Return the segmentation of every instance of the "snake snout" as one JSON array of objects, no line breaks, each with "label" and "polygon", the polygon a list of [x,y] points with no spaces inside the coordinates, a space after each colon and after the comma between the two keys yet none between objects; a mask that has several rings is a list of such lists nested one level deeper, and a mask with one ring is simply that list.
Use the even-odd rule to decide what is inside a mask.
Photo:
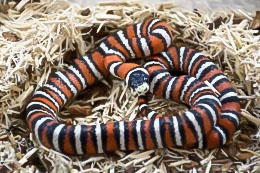
[{"label": "snake snout", "polygon": [[140,95],[142,95],[148,92],[149,90],[149,84],[147,83],[143,83],[142,85],[137,88],[136,87],[136,92]]}]

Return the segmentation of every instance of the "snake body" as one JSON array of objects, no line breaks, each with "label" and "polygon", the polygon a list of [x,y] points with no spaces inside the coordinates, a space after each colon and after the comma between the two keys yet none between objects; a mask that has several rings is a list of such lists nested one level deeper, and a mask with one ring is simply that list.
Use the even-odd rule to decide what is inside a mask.
[{"label": "snake body", "polygon": [[[171,99],[177,102],[181,102],[190,105],[192,108],[180,115],[163,117],[162,115],[150,109],[147,104],[147,99],[144,95],[139,97],[139,108],[142,114],[150,119],[160,118],[160,124],[168,123],[160,134],[169,135],[165,141],[166,146],[181,146],[201,148],[215,148],[224,145],[232,136],[239,124],[240,106],[238,97],[231,83],[221,70],[218,69],[215,64],[203,55],[195,50],[183,47],[171,47],[166,51],[161,53],[156,56],[150,57],[148,62],[145,65],[150,77],[150,91],[160,98]],[[215,96],[211,88],[204,83],[206,80],[216,89],[219,94],[219,98]],[[177,72],[181,72],[188,75],[176,76],[171,76],[170,72],[173,74]]]},{"label": "snake body", "polygon": [[[100,153],[117,150],[142,150],[174,146],[203,147],[211,148],[223,145],[234,132],[239,122],[238,118],[239,110],[239,106],[233,106],[233,102],[239,105],[236,95],[229,94],[234,91],[230,83],[220,70],[208,70],[208,68],[201,68],[204,59],[198,61],[195,57],[202,57],[191,54],[189,49],[181,50],[182,54],[169,55],[169,59],[159,58],[172,51],[167,49],[172,41],[172,33],[169,26],[163,21],[156,19],[150,19],[141,23],[132,25],[107,37],[94,52],[88,55],[75,59],[67,70],[55,72],[42,87],[35,92],[26,109],[27,113],[27,121],[29,128],[35,136],[38,142],[48,148],[70,155],[91,154]],[[182,116],[182,122],[177,120],[178,125],[172,116],[165,117],[161,116],[154,116],[149,120],[141,120],[126,122],[110,122],[105,124],[87,125],[72,125],[62,124],[57,121],[55,117],[64,105],[81,91],[97,82],[107,76],[109,73],[126,81],[127,84],[143,96],[148,90],[150,84],[150,90],[160,97],[164,96],[163,92],[165,87],[159,87],[166,82],[161,83],[161,79],[156,79],[157,73],[162,71],[169,76],[168,70],[182,71],[187,72],[187,64],[192,64],[190,76],[196,76],[197,73],[201,74],[198,79],[192,78],[183,79],[182,96],[179,100],[196,105],[198,107],[189,113],[194,115],[198,125],[195,127]],[[195,87],[194,81],[207,79],[222,95],[219,100],[202,82],[198,81],[198,87]],[[150,57],[155,60],[148,62],[145,67],[132,63],[124,62],[132,58],[142,58],[144,57]],[[150,111],[145,101],[144,97],[140,96],[139,101],[141,110],[144,115]],[[186,98],[186,92],[195,94],[190,97],[190,102]],[[210,139],[219,141],[217,145],[208,142]],[[167,82],[167,86],[176,87],[171,82]],[[227,136],[224,141],[220,133]],[[165,98],[172,98],[166,93]],[[179,130],[179,136],[175,135],[177,130]],[[201,131],[193,130],[200,127]],[[201,109],[201,105],[208,105]],[[195,62],[201,64],[195,66]],[[225,88],[229,89],[227,94]],[[214,74],[217,78],[213,79]],[[176,83],[180,83],[179,79]],[[198,102],[198,97],[201,97]]]}]

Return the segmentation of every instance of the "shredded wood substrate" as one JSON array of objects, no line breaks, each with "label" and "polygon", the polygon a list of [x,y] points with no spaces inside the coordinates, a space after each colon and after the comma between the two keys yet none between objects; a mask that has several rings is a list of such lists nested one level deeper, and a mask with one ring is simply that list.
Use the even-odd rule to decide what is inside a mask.
[{"label": "shredded wood substrate", "polygon": [[[199,171],[212,172],[218,171],[243,172],[260,172],[260,166],[260,36],[260,12],[246,12],[238,9],[214,10],[203,11],[195,9],[191,11],[181,9],[170,3],[150,6],[139,1],[115,1],[101,2],[96,8],[82,8],[63,0],[21,1],[6,1],[0,0],[0,7],[0,161],[0,171],[11,172],[116,172],[173,172],[186,171],[195,172]],[[25,107],[33,92],[44,84],[53,72],[66,68],[72,59],[93,51],[107,35],[122,29],[131,24],[140,22],[149,17],[160,18],[169,24],[174,34],[174,44],[178,46],[184,46],[197,49],[205,54],[222,69],[235,86],[241,102],[241,122],[239,130],[235,133],[231,141],[223,147],[211,150],[203,149],[168,148],[144,151],[123,152],[119,151],[96,155],[87,155],[75,157],[67,156],[45,148],[36,143],[35,139],[25,123]],[[91,125],[97,123],[105,123],[111,121],[130,121],[136,119],[146,119],[139,114],[136,95],[126,85],[123,81],[110,77],[83,92],[62,110],[58,119],[63,123]],[[187,108],[183,105],[157,98],[153,96],[150,104],[153,109],[166,114],[185,111]]]}]

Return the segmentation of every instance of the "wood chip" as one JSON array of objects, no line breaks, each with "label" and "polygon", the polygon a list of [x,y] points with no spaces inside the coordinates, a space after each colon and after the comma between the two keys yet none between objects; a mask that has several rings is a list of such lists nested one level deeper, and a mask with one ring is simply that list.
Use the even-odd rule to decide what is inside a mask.
[{"label": "wood chip", "polygon": [[225,172],[229,170],[233,163],[232,162],[228,162],[224,164],[223,164],[221,168],[221,171]]},{"label": "wood chip", "polygon": [[112,6],[110,5],[115,6],[122,5],[123,6],[128,5],[127,1],[119,1],[113,0],[115,1],[103,1],[99,2],[99,5],[102,6]]},{"label": "wood chip", "polygon": [[38,151],[38,148],[34,148],[32,149],[28,152],[26,153],[28,154],[24,155],[24,156],[20,161],[19,159],[19,164],[24,165],[28,160],[29,159]]},{"label": "wood chip", "polygon": [[29,2],[29,0],[22,0],[16,5],[16,9],[19,11],[23,8],[25,4]]},{"label": "wood chip", "polygon": [[[260,109],[260,53],[259,49],[260,45],[258,26],[258,13],[254,14],[236,9],[220,9],[203,11],[197,10],[192,11],[175,7],[172,3],[164,3],[157,6],[151,6],[140,1],[131,1],[121,0],[100,2],[97,7],[87,7],[83,8],[72,4],[65,0],[49,1],[35,1],[24,0],[20,1],[0,1],[0,32],[1,36],[0,41],[0,162],[6,170],[20,170],[26,172],[37,172],[41,166],[35,168],[31,161],[35,153],[39,153],[38,161],[46,168],[45,172],[51,171],[68,172],[118,172],[122,171],[137,172],[165,172],[169,171],[182,172],[207,170],[213,172],[229,171],[233,172],[258,170],[259,163]],[[142,151],[126,152],[120,151],[98,155],[71,157],[59,153],[41,146],[33,140],[32,133],[25,129],[23,122],[13,123],[25,106],[32,93],[46,82],[51,73],[66,68],[73,59],[91,52],[110,34],[131,24],[140,22],[149,17],[155,17],[165,20],[170,26],[174,34],[173,44],[200,50],[221,68],[237,89],[241,101],[242,115],[240,129],[226,146],[221,147],[219,151],[203,149],[174,148]],[[84,91],[70,104],[63,108],[61,113],[62,117],[56,117],[70,124],[78,124],[91,125],[116,121],[144,119],[138,112],[138,106],[136,96],[123,81],[110,77],[102,81],[102,85],[98,89],[94,86]],[[150,106],[155,110],[163,114],[170,113],[178,114],[188,109],[184,106],[170,101],[153,97]],[[78,112],[87,117],[68,117],[70,108],[74,112]],[[64,58],[68,51],[74,52],[68,58]],[[27,158],[26,150],[31,152],[38,149]],[[28,131],[29,135],[18,135]],[[30,150],[33,144],[36,149]],[[6,162],[12,160],[13,165]],[[18,162],[20,157],[23,165]]]},{"label": "wood chip", "polygon": [[86,116],[90,115],[92,110],[92,106],[90,105],[84,105],[86,106],[80,105],[72,105],[68,107],[68,110],[71,116],[72,115],[73,117],[82,116]]},{"label": "wood chip", "polygon": [[18,36],[12,33],[4,32],[3,31],[2,35],[5,39],[15,42],[17,42],[19,40]]},{"label": "wood chip", "polygon": [[257,125],[258,126],[260,126],[260,119],[257,118],[253,116],[247,111],[243,109],[242,110],[241,114],[246,118]]},{"label": "wood chip", "polygon": [[172,167],[179,166],[184,164],[188,164],[192,162],[189,160],[180,160],[182,161],[173,162],[175,163],[171,163],[167,166]]},{"label": "wood chip", "polygon": [[97,13],[95,16],[96,19],[99,20],[113,20],[118,21],[116,20],[121,20],[122,17],[117,15],[107,14],[101,13]]},{"label": "wood chip", "polygon": [[260,150],[256,152],[248,149],[239,149],[244,152],[248,152],[253,154],[259,157],[260,157]]},{"label": "wood chip", "polygon": [[260,11],[256,11],[256,15],[253,20],[250,27],[253,29],[260,29]]},{"label": "wood chip", "polygon": [[240,153],[237,157],[241,160],[246,160],[252,157],[254,154],[250,153]]},{"label": "wood chip", "polygon": [[89,8],[86,9],[81,12],[82,17],[83,16],[88,16],[90,13],[91,12]]}]

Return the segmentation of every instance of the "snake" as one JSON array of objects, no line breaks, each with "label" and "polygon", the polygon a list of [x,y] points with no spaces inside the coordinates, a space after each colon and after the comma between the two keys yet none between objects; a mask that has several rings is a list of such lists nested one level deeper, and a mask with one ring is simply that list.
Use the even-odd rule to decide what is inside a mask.
[{"label": "snake", "polygon": [[[167,23],[159,19],[148,19],[141,23],[134,24],[114,33],[109,36],[91,53],[73,60],[70,66],[66,69],[56,72],[50,76],[45,84],[35,91],[26,108],[26,119],[29,128],[35,137],[38,143],[46,147],[65,154],[70,155],[95,154],[118,150],[127,151],[152,149],[165,147],[178,146],[196,147],[200,148],[205,147],[211,148],[226,143],[227,137],[231,137],[239,123],[238,116],[239,113],[237,96],[230,95],[230,93],[235,93],[230,82],[225,78],[222,72],[218,70],[209,70],[200,66],[193,66],[198,61],[204,61],[208,63],[208,59],[197,60],[201,55],[196,53],[187,54],[188,49],[180,50],[183,54],[168,55],[167,59],[161,58],[171,50],[170,46],[173,40],[173,33]],[[170,77],[168,73],[174,65],[185,71],[188,62],[192,62],[192,73],[190,75],[203,74],[222,95],[219,100],[210,89],[199,81],[198,87],[195,87],[194,81],[201,79],[189,78],[183,79],[184,83],[179,80],[177,84],[181,86],[182,96],[181,101],[186,97],[186,93],[191,94],[190,101],[185,100],[195,106],[188,112],[181,116],[154,116],[147,120],[123,121],[118,122],[98,123],[94,125],[73,125],[60,123],[56,117],[62,108],[73,98],[77,96],[80,92],[105,78],[110,74],[125,81],[130,87],[136,91],[139,95],[138,99],[140,111],[145,115],[152,111],[155,114],[148,106],[147,100],[145,95],[149,90],[159,96],[164,90],[159,81],[161,74],[154,75],[162,71]],[[132,59],[140,59],[143,58],[150,60],[143,66],[133,63],[126,62]],[[196,126],[194,128],[190,119],[185,118],[188,113],[191,117],[195,117]],[[204,144],[211,139],[219,141],[219,145],[209,144]],[[172,88],[176,86],[169,81],[166,85]],[[209,80],[216,74],[216,79]],[[169,98],[166,92],[165,99]],[[226,94],[226,88],[228,88],[228,94]],[[177,62],[179,57],[181,62]],[[236,103],[235,109],[233,103]],[[173,119],[177,118],[177,122]]]}]

